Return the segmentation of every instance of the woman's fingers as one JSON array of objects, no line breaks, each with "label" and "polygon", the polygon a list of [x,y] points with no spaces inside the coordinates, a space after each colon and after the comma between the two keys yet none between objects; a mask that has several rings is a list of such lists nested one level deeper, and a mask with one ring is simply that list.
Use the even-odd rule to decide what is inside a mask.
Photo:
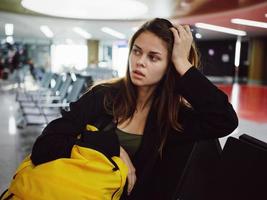
[{"label": "woman's fingers", "polygon": [[182,25],[178,25],[177,27],[178,31],[180,37],[186,37],[187,33],[188,34],[185,29]]},{"label": "woman's fingers", "polygon": [[132,163],[128,157],[127,159],[129,168],[128,179],[128,186],[127,191],[129,195],[132,190],[136,181],[136,176],[135,169]]},{"label": "woman's fingers", "polygon": [[128,196],[130,194],[133,188],[136,181],[136,177],[135,170],[133,167],[130,171],[130,173],[128,175],[128,186],[127,190]]},{"label": "woman's fingers", "polygon": [[177,25],[177,27],[173,27],[169,29],[174,33],[174,37],[176,37],[176,40],[185,38],[190,37],[192,37],[191,29],[190,29],[189,25]]},{"label": "woman's fingers", "polygon": [[129,195],[133,188],[135,184],[137,178],[136,177],[135,169],[126,151],[121,147],[120,148],[120,157],[124,162],[127,166],[128,168],[128,173],[127,177],[128,181],[128,186],[127,191],[128,195]]},{"label": "woman's fingers", "polygon": [[192,33],[190,28],[189,25],[178,25],[178,29],[180,33],[180,36],[183,38],[192,38]]},{"label": "woman's fingers", "polygon": [[189,25],[183,25],[183,26],[185,30],[188,34],[192,35],[192,33]]},{"label": "woman's fingers", "polygon": [[193,40],[193,37],[189,26],[187,25],[177,25],[177,27],[173,27],[169,29],[172,31],[174,38],[173,50],[172,55],[172,61],[177,71],[180,75],[182,75],[193,65],[189,62],[188,58],[192,44]]},{"label": "woman's fingers", "polygon": [[174,27],[171,27],[170,29],[173,33],[174,39],[174,43],[179,42],[180,41],[180,37],[178,29]]}]

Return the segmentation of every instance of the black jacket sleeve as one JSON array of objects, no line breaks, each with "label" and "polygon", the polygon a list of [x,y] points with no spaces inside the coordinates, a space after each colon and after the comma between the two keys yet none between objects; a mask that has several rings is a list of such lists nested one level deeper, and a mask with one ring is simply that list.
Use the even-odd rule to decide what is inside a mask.
[{"label": "black jacket sleeve", "polygon": [[60,158],[70,157],[71,152],[73,145],[77,142],[77,137],[85,128],[86,124],[90,118],[95,115],[96,111],[96,89],[93,88],[82,96],[79,100],[73,103],[70,103],[70,111],[65,111],[62,113],[62,117],[51,122],[46,126],[42,132],[42,134],[38,137],[33,146],[31,157],[32,162],[36,165]]},{"label": "black jacket sleeve", "polygon": [[181,109],[181,122],[183,129],[182,137],[190,138],[196,140],[217,138],[225,136],[231,133],[238,125],[238,119],[236,114],[231,104],[229,103],[227,95],[225,94],[214,85],[198,70],[194,67],[192,67],[180,78],[177,90],[187,101],[191,104],[192,108],[187,108]]}]

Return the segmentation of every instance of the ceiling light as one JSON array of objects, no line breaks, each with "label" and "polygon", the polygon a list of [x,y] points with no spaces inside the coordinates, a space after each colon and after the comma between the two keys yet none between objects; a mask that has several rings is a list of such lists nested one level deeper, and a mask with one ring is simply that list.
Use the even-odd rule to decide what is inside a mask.
[{"label": "ceiling light", "polygon": [[81,36],[86,39],[90,39],[92,36],[92,35],[83,29],[79,27],[74,27],[73,30],[75,32]]},{"label": "ceiling light", "polygon": [[236,35],[243,36],[247,35],[246,34],[246,32],[244,31],[239,30],[235,29],[228,28],[220,26],[213,25],[204,23],[196,23],[195,26],[199,28],[215,31],[220,32]]},{"label": "ceiling light", "polygon": [[5,33],[7,36],[12,35],[13,35],[14,27],[14,25],[9,23],[7,24],[5,24]]},{"label": "ceiling light", "polygon": [[195,36],[197,39],[201,39],[202,37],[203,36],[199,33],[196,33]]},{"label": "ceiling light", "polygon": [[101,30],[106,33],[120,39],[124,39],[127,37],[125,35],[117,31],[107,27],[102,27]]},{"label": "ceiling light", "polygon": [[256,21],[243,19],[235,18],[236,19],[231,19],[231,22],[235,24],[238,24],[248,26],[258,27],[263,28],[267,28],[267,23],[265,22]]},{"label": "ceiling light", "polygon": [[209,55],[212,56],[213,56],[215,52],[214,49],[209,49],[208,52]]},{"label": "ceiling light", "polygon": [[44,25],[42,25],[41,27],[40,25],[40,30],[43,32],[46,37],[51,38],[54,36],[53,32],[51,30],[48,26]]},{"label": "ceiling light", "polygon": [[30,10],[40,13],[53,16],[69,18],[90,19],[128,19],[139,18],[143,15],[148,11],[148,7],[143,3],[136,0],[91,0],[30,0],[22,0],[22,6]]}]

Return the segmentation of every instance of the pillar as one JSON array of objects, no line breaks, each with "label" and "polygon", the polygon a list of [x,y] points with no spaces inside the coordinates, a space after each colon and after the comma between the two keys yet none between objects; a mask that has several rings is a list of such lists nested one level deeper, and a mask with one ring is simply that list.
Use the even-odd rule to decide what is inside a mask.
[{"label": "pillar", "polygon": [[267,53],[266,55],[267,49],[267,39],[265,38],[253,38],[251,39],[250,48],[250,56],[249,54],[250,60],[250,64],[248,74],[248,83],[263,84],[267,84]]},{"label": "pillar", "polygon": [[97,66],[98,62],[99,62],[98,58],[99,56],[98,51],[99,53],[99,40],[87,40],[88,54],[88,66]]}]

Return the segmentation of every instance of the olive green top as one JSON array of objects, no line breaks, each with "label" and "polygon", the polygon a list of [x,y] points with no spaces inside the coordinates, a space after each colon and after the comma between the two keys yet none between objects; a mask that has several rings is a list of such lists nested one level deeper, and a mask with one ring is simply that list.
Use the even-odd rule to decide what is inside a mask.
[{"label": "olive green top", "polygon": [[129,133],[121,130],[117,128],[116,127],[115,131],[119,139],[120,144],[125,150],[128,154],[130,158],[134,158],[133,157],[138,149],[141,143],[142,135]]}]

